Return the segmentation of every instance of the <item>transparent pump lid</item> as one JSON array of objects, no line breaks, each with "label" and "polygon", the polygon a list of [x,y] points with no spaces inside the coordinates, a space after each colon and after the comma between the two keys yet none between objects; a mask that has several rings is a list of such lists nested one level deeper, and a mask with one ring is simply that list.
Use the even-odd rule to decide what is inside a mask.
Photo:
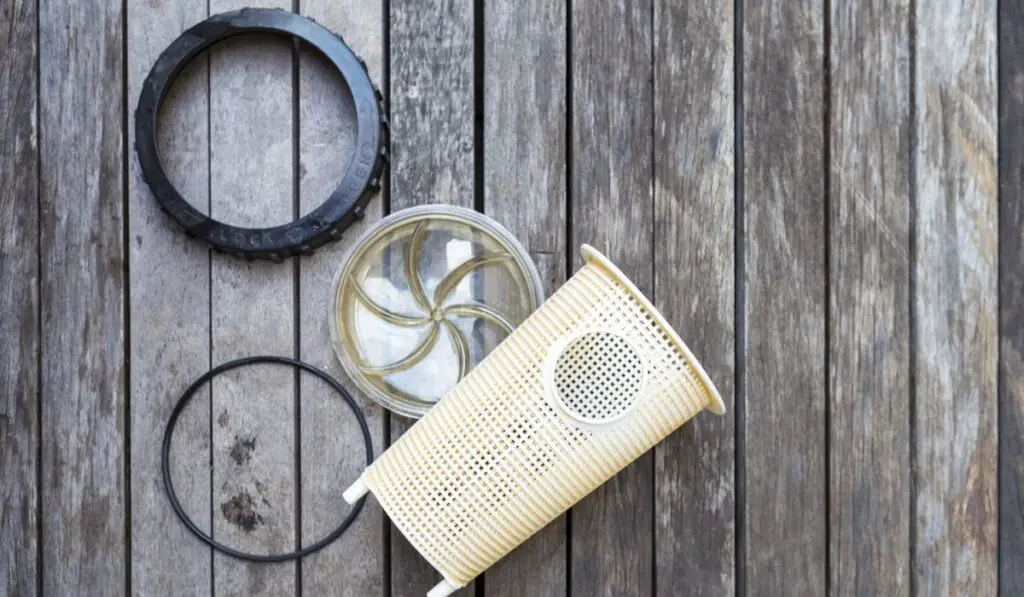
[{"label": "transparent pump lid", "polygon": [[415,418],[424,414],[543,302],[543,288],[535,266],[522,245],[500,224],[474,210],[442,205],[430,205],[404,210],[383,219],[354,243],[334,283],[331,306],[331,322],[334,345],[346,373],[371,398],[396,413]]}]

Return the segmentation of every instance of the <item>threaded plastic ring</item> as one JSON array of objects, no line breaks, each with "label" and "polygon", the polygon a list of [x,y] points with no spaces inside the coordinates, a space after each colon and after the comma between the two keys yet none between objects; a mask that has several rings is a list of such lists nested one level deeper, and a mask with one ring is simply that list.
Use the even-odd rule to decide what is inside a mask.
[{"label": "threaded plastic ring", "polygon": [[[366,205],[380,189],[383,170],[389,159],[388,147],[389,127],[382,105],[383,99],[367,73],[365,64],[338,36],[312,20],[284,10],[247,8],[213,16],[187,30],[163,51],[144,82],[135,114],[135,146],[143,177],[161,208],[190,235],[199,239],[215,250],[246,258],[279,261],[291,256],[310,254],[318,247],[339,239],[343,231],[363,216]],[[342,180],[322,205],[302,218],[281,226],[265,228],[242,228],[219,222],[202,213],[184,199],[170,182],[161,162],[157,145],[157,127],[159,111],[176,77],[202,51],[225,39],[248,32],[266,32],[287,35],[307,43],[325,56],[344,78],[356,108],[356,128],[355,153]]]}]

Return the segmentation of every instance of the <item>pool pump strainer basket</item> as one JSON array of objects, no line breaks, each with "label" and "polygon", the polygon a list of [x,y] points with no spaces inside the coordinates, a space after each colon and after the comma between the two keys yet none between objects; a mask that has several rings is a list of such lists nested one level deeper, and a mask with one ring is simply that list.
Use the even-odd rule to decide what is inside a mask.
[{"label": "pool pump strainer basket", "polygon": [[351,502],[372,491],[395,525],[444,578],[428,597],[443,597],[463,586],[702,410],[723,414],[723,400],[695,357],[649,301],[613,264],[591,247],[584,245],[585,266],[452,389],[441,401],[373,463],[344,495]]}]

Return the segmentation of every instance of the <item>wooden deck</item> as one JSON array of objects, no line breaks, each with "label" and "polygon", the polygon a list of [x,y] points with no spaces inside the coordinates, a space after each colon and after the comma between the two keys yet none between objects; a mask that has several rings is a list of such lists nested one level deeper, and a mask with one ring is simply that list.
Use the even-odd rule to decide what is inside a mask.
[{"label": "wooden deck", "polygon": [[[488,572],[462,595],[481,597],[1024,596],[1024,0],[768,0],[744,3],[727,0],[466,0],[264,0],[262,5],[298,10],[340,33],[367,60],[389,103],[394,157],[384,194],[372,202],[368,220],[418,203],[447,202],[478,208],[509,227],[529,247],[550,292],[578,266],[581,242],[599,246],[657,303],[702,360],[730,407],[725,418],[703,414]],[[211,253],[175,229],[150,198],[134,157],[132,113],[143,79],[161,50],[185,28],[211,14],[245,5],[240,1],[1,0],[0,30],[0,596],[422,596],[437,578],[372,503],[344,539],[299,564],[251,565],[216,555],[188,534],[170,510],[159,479],[159,441],[174,399],[197,375],[233,357],[265,353],[299,357],[344,377],[330,347],[326,324],[327,289],[352,234],[315,256],[278,264],[245,262]],[[339,178],[352,151],[352,105],[322,60],[280,39],[255,36],[223,44],[185,73],[165,120],[162,153],[180,190],[216,217],[240,224],[282,223],[318,204]],[[190,512],[219,538],[245,550],[280,551],[320,537],[347,513],[340,494],[359,469],[359,438],[343,404],[312,379],[269,366],[219,380],[188,409],[175,441],[175,475]],[[378,451],[410,424],[363,401]]]}]

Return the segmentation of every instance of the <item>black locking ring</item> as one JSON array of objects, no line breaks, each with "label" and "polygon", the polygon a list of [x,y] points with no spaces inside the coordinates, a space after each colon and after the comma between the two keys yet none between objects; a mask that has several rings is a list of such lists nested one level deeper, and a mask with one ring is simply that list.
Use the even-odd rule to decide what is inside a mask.
[{"label": "black locking ring", "polygon": [[[187,30],[160,55],[144,83],[135,115],[136,135],[135,146],[143,176],[162,209],[191,235],[203,241],[211,248],[242,257],[279,261],[290,256],[312,253],[317,247],[340,238],[342,231],[364,215],[365,206],[380,188],[383,170],[389,159],[388,148],[389,127],[383,108],[383,99],[367,73],[365,63],[335,34],[312,20],[284,10],[246,8],[213,16]],[[284,34],[303,41],[319,51],[336,67],[346,82],[356,107],[357,126],[354,156],[341,182],[321,206],[300,219],[278,227],[254,229],[236,227],[213,220],[197,210],[182,197],[170,182],[161,163],[157,146],[157,125],[159,111],[174,80],[190,61],[210,46],[231,37],[250,32],[266,32]]]}]

